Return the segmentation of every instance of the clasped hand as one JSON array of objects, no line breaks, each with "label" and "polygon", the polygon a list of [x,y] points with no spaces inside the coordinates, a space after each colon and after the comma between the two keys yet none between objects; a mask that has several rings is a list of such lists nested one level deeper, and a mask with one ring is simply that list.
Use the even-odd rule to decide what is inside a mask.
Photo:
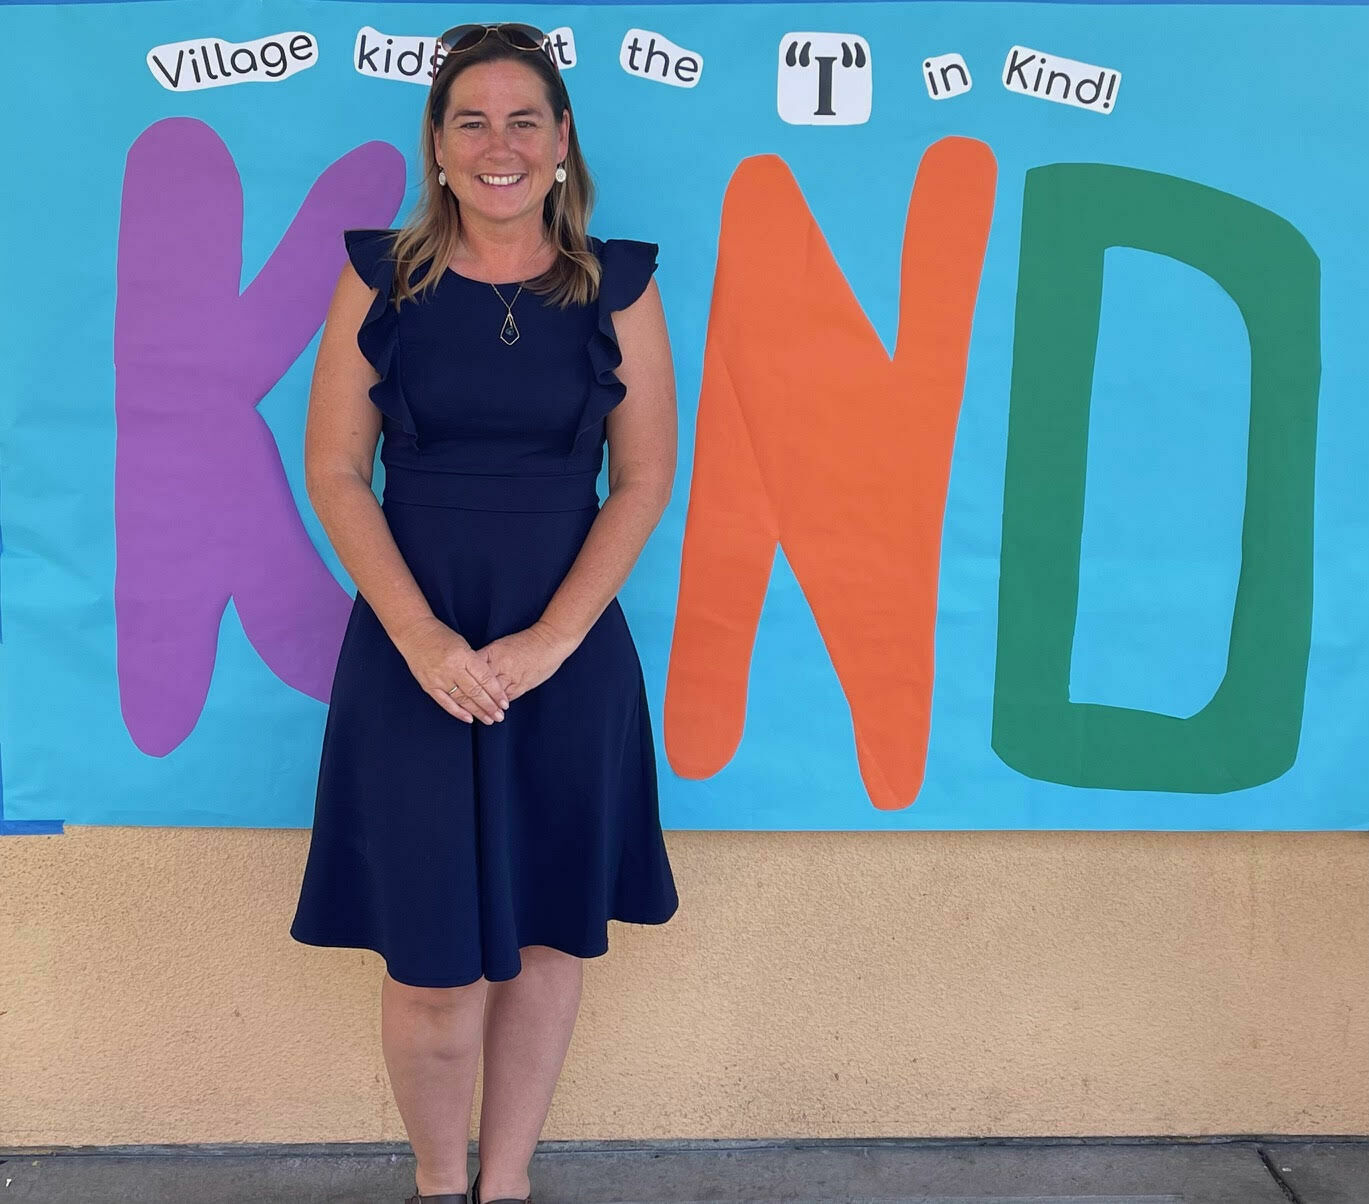
[{"label": "clasped hand", "polygon": [[478,715],[487,725],[502,720],[510,702],[548,679],[568,657],[570,648],[538,624],[496,639],[478,649],[435,616],[411,625],[403,634],[400,650],[411,672],[427,694],[451,714],[469,723]]}]

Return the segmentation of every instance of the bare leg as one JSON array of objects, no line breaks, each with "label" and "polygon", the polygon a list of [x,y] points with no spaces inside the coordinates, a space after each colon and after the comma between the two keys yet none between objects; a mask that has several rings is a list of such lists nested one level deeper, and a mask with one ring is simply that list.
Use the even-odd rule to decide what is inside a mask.
[{"label": "bare leg", "polygon": [[467,986],[451,988],[416,988],[396,982],[386,973],[381,985],[382,1046],[394,1096],[417,1161],[416,1185],[421,1195],[463,1192],[467,1190],[467,1157],[472,1099],[481,1045],[481,1025],[488,983],[483,978]]},{"label": "bare leg", "polygon": [[487,1200],[506,1198],[524,1199],[530,1194],[529,1165],[541,1133],[577,1018],[583,982],[583,960],[545,946],[527,946],[520,951],[523,969],[513,980],[488,983],[489,995],[485,1027],[484,1074],[479,1140],[481,1197]]}]

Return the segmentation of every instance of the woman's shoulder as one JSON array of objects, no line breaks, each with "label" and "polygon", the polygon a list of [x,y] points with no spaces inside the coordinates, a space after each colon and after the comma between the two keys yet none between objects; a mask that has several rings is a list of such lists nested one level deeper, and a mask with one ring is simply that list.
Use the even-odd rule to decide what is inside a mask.
[{"label": "woman's shoulder", "polygon": [[627,263],[649,263],[653,268],[659,252],[659,245],[654,242],[625,238],[600,239],[590,234],[589,239],[591,247],[602,262],[606,264],[610,261],[616,264]]},{"label": "woman's shoulder", "polygon": [[342,232],[349,259],[360,277],[373,287],[387,287],[394,270],[391,255],[394,237],[397,232],[393,229],[350,229]]},{"label": "woman's shoulder", "polygon": [[599,239],[591,235],[590,243],[602,266],[603,271],[600,286],[600,307],[612,311],[626,308],[641,296],[658,265],[659,244],[653,242],[622,238]]}]

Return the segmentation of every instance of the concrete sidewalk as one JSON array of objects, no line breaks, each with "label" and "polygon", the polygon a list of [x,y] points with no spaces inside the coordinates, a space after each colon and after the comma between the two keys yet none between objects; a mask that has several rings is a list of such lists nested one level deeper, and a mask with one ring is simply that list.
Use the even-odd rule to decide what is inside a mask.
[{"label": "concrete sidewalk", "polygon": [[[804,1141],[544,1142],[531,1166],[535,1204],[975,1204],[1369,1204],[1369,1138],[1247,1138],[1176,1139],[862,1140]],[[400,1204],[413,1190],[413,1160],[406,1144],[228,1145],[0,1149],[0,1201],[42,1201],[46,1204],[143,1204],[149,1202],[216,1204]]]}]

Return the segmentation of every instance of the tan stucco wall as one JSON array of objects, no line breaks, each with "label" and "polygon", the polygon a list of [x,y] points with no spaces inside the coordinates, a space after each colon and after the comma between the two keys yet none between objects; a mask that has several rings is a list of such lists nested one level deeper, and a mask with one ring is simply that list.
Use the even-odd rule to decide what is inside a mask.
[{"label": "tan stucco wall", "polygon": [[[610,927],[610,954],[587,963],[585,1002],[544,1138],[1313,1133],[1369,1133],[1369,833],[747,833],[667,832],[683,907],[664,928]],[[64,835],[0,840],[0,1144],[404,1140],[378,1044],[380,958],[369,952],[303,948],[287,936],[308,839],[305,831],[73,827]]]}]

